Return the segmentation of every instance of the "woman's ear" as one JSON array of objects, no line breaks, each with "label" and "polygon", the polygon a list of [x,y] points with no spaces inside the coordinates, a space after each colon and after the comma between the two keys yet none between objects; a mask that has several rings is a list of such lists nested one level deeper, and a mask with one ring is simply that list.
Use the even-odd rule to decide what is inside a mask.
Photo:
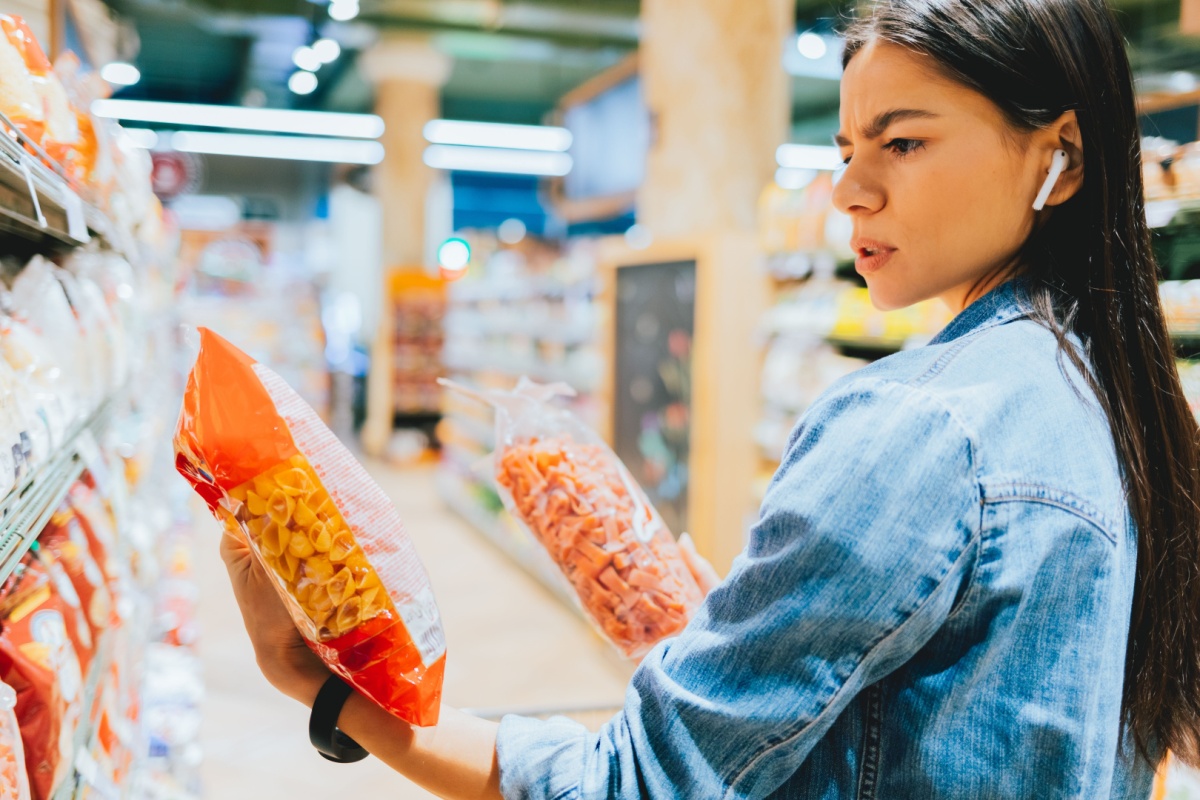
[{"label": "woman's ear", "polygon": [[1055,150],[1062,149],[1068,154],[1068,165],[1059,178],[1046,203],[1047,207],[1060,205],[1073,197],[1082,188],[1084,175],[1084,155],[1082,138],[1075,110],[1068,110],[1047,128],[1040,132],[1037,138],[1040,144],[1038,157],[1043,169],[1048,170]]}]

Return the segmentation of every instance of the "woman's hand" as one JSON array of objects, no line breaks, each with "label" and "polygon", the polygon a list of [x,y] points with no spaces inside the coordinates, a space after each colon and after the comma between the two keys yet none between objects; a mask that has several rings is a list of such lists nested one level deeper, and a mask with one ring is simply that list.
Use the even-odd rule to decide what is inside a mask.
[{"label": "woman's hand", "polygon": [[250,549],[245,539],[226,530],[221,541],[221,555],[227,567],[235,596],[254,649],[260,670],[270,683],[282,693],[310,707],[330,673],[328,669],[303,640],[270,577]]},{"label": "woman's hand", "polygon": [[711,564],[698,553],[690,534],[684,532],[679,539],[679,543],[685,562],[699,587],[706,597],[721,581],[721,578]]}]

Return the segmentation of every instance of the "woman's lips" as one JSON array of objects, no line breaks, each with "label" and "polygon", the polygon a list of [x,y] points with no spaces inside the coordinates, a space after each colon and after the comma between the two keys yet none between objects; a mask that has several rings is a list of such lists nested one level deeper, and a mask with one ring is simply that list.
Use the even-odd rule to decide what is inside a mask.
[{"label": "woman's lips", "polygon": [[875,251],[872,255],[860,250],[855,260],[855,268],[858,273],[862,275],[866,275],[879,271],[890,259],[897,250],[889,248]]}]

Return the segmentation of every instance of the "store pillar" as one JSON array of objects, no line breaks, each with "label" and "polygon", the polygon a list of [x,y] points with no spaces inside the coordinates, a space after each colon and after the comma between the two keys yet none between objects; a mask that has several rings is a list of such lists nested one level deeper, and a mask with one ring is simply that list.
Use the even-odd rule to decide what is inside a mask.
[{"label": "store pillar", "polygon": [[451,59],[422,38],[405,36],[385,38],[363,56],[364,72],[377,88],[376,112],[386,124],[381,141],[385,149],[384,161],[377,169],[374,184],[383,219],[383,261],[386,275],[378,290],[385,299],[372,351],[371,368],[368,384],[368,411],[362,434],[363,448],[371,455],[381,455],[392,432],[392,333],[394,326],[387,297],[387,274],[395,270],[423,270],[426,265],[426,204],[439,175],[422,162],[426,144],[423,133],[426,124],[440,115],[440,90],[450,75]]},{"label": "store pillar", "polygon": [[755,515],[754,479],[759,465],[752,429],[759,414],[760,349],[754,335],[767,301],[767,279],[757,235],[758,199],[776,172],[776,149],[787,140],[790,121],[789,79],[783,67],[783,47],[793,28],[791,0],[759,0],[753,3],[731,3],[726,0],[644,0],[641,66],[646,100],[654,121],[654,138],[638,203],[638,218],[656,242],[680,252],[693,250],[711,262],[697,284],[693,402],[692,473],[690,479],[689,526],[699,548],[723,573],[743,547],[748,523]]}]

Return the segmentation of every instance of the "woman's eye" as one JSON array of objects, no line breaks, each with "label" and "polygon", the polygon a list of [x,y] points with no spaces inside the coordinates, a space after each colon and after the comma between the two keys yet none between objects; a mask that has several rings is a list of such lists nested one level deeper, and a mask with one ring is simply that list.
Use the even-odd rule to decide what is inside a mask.
[{"label": "woman's eye", "polygon": [[899,138],[889,141],[883,148],[889,150],[899,157],[904,157],[924,147],[923,141],[912,139]]}]

